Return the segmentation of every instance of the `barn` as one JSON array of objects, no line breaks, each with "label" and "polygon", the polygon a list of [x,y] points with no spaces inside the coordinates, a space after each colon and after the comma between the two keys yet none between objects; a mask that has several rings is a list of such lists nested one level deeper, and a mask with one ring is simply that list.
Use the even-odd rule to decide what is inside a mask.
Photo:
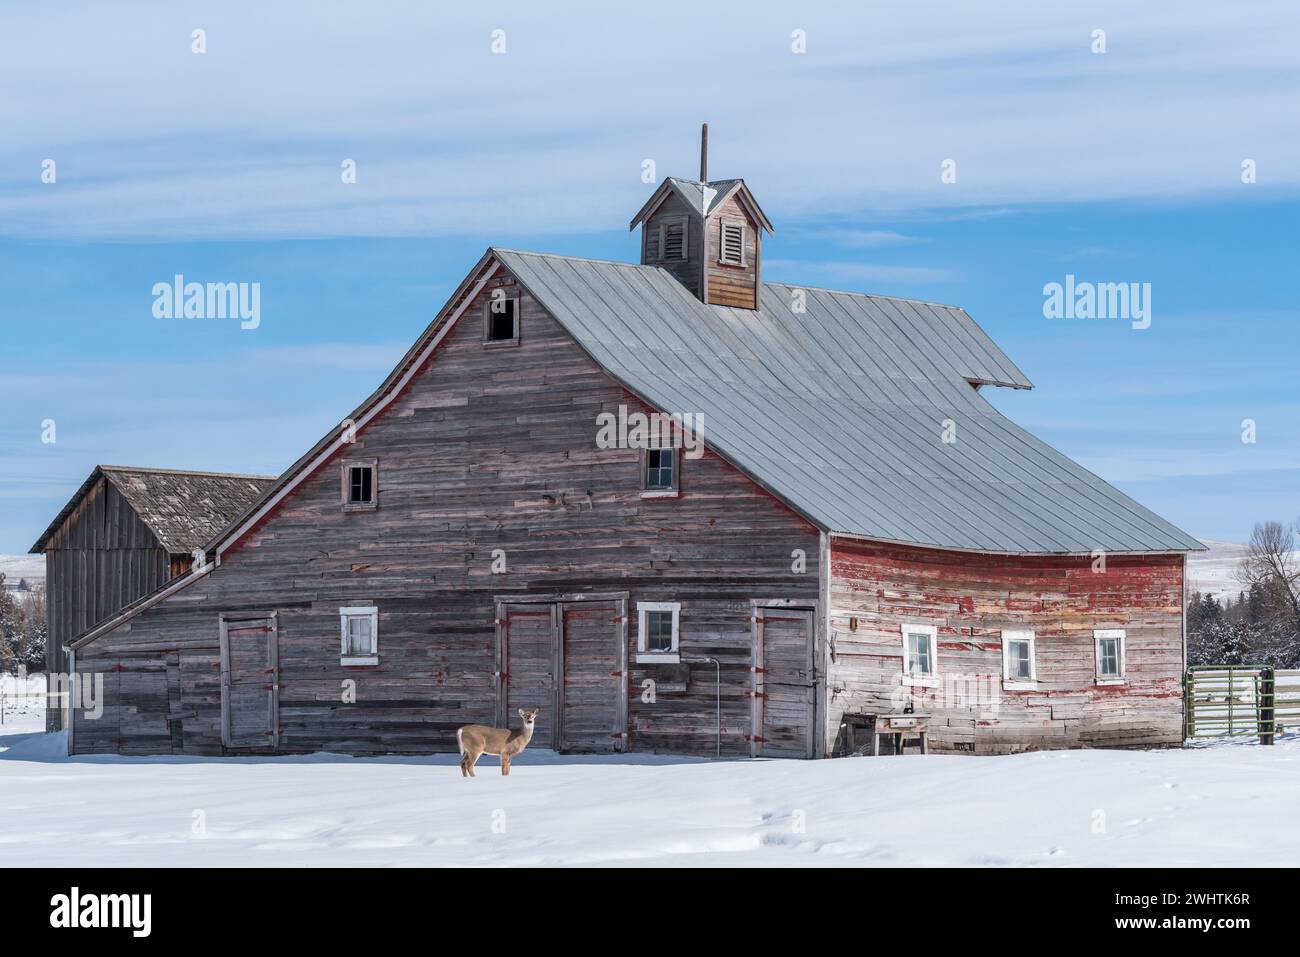
[{"label": "barn", "polygon": [[[45,556],[48,609],[47,674],[67,673],[66,645],[81,634],[190,569],[195,552],[258,498],[275,477],[267,476],[102,465],[96,466],[29,550]],[[47,711],[47,730],[59,730],[63,725],[67,702],[53,701]]]},{"label": "barn", "polygon": [[68,747],[75,753],[454,752],[456,727],[469,722],[506,725],[521,707],[542,708],[532,747],[593,753],[631,751],[810,758],[845,752],[847,734],[908,715],[925,726],[931,750],[994,753],[1058,747],[1167,745],[1181,740],[1185,554],[1202,545],[1001,415],[985,398],[985,389],[1031,389],[1030,380],[963,310],[948,305],[761,281],[762,238],[774,229],[743,180],[665,179],[630,223],[642,232],[639,264],[489,248],[382,384],[205,545],[204,561],[69,643],[76,674],[102,684],[102,709],[75,713]]}]

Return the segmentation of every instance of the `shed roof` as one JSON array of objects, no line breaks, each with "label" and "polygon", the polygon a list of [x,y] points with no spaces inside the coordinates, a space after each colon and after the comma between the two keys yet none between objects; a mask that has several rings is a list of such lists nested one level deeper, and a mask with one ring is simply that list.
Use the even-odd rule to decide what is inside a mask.
[{"label": "shed roof", "polygon": [[[919,301],[763,283],[758,310],[703,304],[660,267],[493,249],[502,262],[591,356],[623,384],[661,411],[704,414],[703,441],[829,533],[942,548],[1009,553],[1171,552],[1203,549],[1202,544],[1001,415],[972,384],[1032,388],[1030,381],[962,309]],[[955,424],[955,442],[941,440],[947,421]],[[801,296],[804,312],[791,306]]]},{"label": "shed roof", "polygon": [[30,552],[43,552],[50,538],[102,476],[115,487],[170,554],[190,553],[212,539],[234,518],[256,501],[276,480],[271,476],[98,465],[31,548]]}]

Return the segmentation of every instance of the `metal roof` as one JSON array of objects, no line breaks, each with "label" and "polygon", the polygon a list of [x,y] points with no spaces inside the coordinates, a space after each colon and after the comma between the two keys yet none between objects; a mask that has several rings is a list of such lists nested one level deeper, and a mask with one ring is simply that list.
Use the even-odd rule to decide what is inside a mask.
[{"label": "metal roof", "polygon": [[96,467],[32,547],[30,552],[43,552],[49,539],[101,476],[114,485],[169,554],[185,554],[202,547],[225,527],[227,523],[260,498],[276,478],[268,476],[100,465]]},{"label": "metal roof", "polygon": [[[659,267],[493,249],[496,256],[600,365],[659,411],[704,414],[703,441],[827,532],[885,541],[987,552],[1045,554],[1200,550],[1205,546],[1001,415],[971,384],[975,382],[1031,389],[1030,381],[962,309],[917,301],[764,283],[758,311],[705,305]],[[941,440],[946,419],[956,424],[956,442]],[[806,311],[791,309],[801,289]]]}]

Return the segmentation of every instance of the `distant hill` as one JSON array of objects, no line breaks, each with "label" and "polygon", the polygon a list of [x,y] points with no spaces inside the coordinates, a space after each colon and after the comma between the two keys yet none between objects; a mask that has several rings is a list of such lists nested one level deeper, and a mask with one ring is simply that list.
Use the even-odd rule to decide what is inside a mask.
[{"label": "distant hill", "polygon": [[45,559],[43,555],[0,555],[0,573],[4,573],[6,586],[10,590],[15,590],[20,580],[24,579],[30,584],[44,584],[45,576]]},{"label": "distant hill", "polygon": [[1235,576],[1240,561],[1247,551],[1247,545],[1215,540],[1202,537],[1201,541],[1210,548],[1207,552],[1193,553],[1189,556],[1188,569],[1188,592],[1197,591],[1215,596],[1222,602],[1226,597],[1235,600],[1242,589]]}]

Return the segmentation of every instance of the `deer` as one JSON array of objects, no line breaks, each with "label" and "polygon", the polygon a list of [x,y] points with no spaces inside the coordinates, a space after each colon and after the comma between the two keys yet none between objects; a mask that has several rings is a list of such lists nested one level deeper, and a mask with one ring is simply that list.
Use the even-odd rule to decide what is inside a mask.
[{"label": "deer", "polygon": [[503,729],[473,724],[460,727],[457,731],[457,740],[462,758],[460,764],[463,777],[473,777],[475,763],[482,754],[486,753],[500,756],[502,776],[509,776],[511,758],[525,749],[532,737],[539,708],[521,709],[517,712],[523,720],[523,727],[517,730]]}]

